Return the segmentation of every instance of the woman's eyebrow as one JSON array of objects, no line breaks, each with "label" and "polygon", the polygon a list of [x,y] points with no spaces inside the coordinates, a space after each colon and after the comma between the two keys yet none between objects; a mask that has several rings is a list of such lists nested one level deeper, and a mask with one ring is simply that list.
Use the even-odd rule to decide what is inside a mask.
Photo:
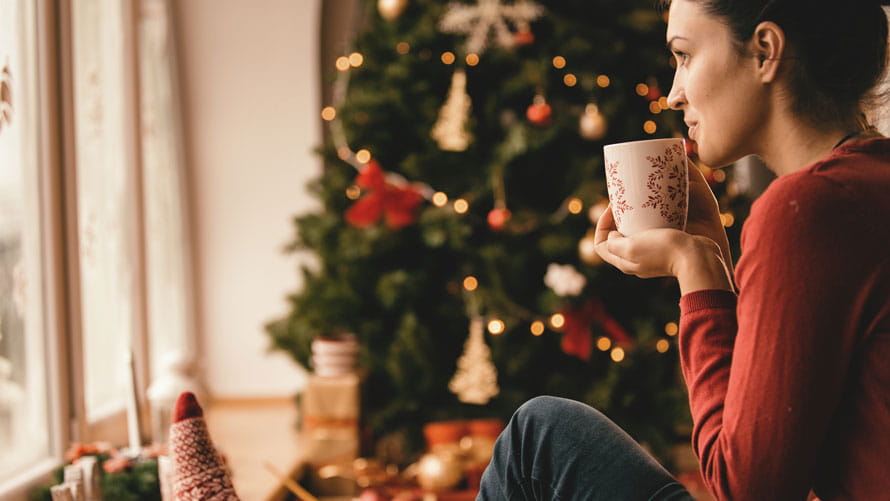
[{"label": "woman's eyebrow", "polygon": [[674,41],[679,39],[688,41],[688,39],[684,37],[680,36],[673,36],[666,44],[667,48],[672,51],[672,45]]}]

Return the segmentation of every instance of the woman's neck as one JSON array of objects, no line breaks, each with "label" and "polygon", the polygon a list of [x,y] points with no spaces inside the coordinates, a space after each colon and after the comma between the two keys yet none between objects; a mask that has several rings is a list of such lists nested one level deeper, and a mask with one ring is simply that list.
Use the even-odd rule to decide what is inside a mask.
[{"label": "woman's neck", "polygon": [[851,128],[839,126],[822,130],[811,126],[800,120],[786,116],[775,120],[768,128],[760,156],[774,173],[779,176],[785,175],[806,167],[826,157],[841,143],[857,140],[860,136],[866,132],[858,128]]}]

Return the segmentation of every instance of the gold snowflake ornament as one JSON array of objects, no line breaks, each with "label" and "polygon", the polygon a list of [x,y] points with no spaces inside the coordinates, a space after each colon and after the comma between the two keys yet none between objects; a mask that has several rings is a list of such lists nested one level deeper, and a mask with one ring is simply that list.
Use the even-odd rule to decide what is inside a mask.
[{"label": "gold snowflake ornament", "polygon": [[472,5],[453,3],[449,5],[445,14],[440,21],[439,26],[442,31],[450,33],[460,33],[468,35],[465,47],[467,53],[481,54],[487,49],[489,38],[493,36],[496,45],[505,48],[511,48],[516,44],[514,34],[510,29],[508,22],[515,26],[526,26],[532,21],[540,17],[544,11],[543,7],[529,0],[522,0],[510,5],[502,4],[500,0],[479,0],[476,5]]}]

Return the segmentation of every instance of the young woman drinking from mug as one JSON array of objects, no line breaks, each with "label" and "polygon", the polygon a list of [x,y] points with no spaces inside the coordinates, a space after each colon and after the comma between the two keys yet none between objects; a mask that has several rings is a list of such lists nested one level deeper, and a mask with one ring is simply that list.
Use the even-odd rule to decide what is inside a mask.
[{"label": "young woman drinking from mug", "polygon": [[[687,231],[656,229],[625,237],[618,233],[609,209],[597,224],[597,251],[609,264],[638,277],[676,276],[681,291],[679,348],[694,424],[692,441],[710,491],[720,500],[804,500],[812,490],[822,501],[890,499],[890,250],[890,143],[864,119],[887,62],[887,19],[878,0],[676,0],[663,2],[670,12],[666,39],[678,65],[669,99],[671,107],[682,112],[703,163],[719,168],[750,154],[757,154],[779,176],[753,206],[742,233],[742,255],[734,271],[716,200],[697,169],[691,167]],[[479,499],[686,500],[691,496],[670,474],[606,417],[584,404],[551,397],[539,397],[520,407],[497,443],[494,457],[484,475]]]}]

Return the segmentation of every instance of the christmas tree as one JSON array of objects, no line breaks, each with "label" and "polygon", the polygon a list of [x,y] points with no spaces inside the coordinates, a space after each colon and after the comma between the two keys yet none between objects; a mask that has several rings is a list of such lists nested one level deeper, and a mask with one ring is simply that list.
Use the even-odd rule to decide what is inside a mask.
[{"label": "christmas tree", "polygon": [[[445,2],[433,0],[367,0],[367,27],[354,39],[354,47],[332,65],[330,79],[336,97],[321,113],[331,131],[331,140],[321,148],[325,170],[312,187],[324,210],[297,217],[293,250],[309,250],[319,258],[317,266],[303,268],[303,288],[289,297],[290,314],[267,325],[274,345],[308,367],[313,337],[340,332],[355,333],[362,345],[364,423],[377,440],[397,439],[416,452],[421,446],[419,429],[426,422],[469,417],[507,417],[528,398],[543,394],[564,396],[593,404],[658,453],[682,437],[690,421],[676,353],[678,291],[674,279],[639,280],[602,264],[593,250],[591,230],[607,202],[601,146],[608,143],[683,135],[681,115],[668,110],[665,94],[673,78],[670,55],[664,47],[664,20],[649,0],[586,0]],[[721,171],[705,171],[724,203],[728,184]],[[742,216],[725,214],[733,242]]]}]

